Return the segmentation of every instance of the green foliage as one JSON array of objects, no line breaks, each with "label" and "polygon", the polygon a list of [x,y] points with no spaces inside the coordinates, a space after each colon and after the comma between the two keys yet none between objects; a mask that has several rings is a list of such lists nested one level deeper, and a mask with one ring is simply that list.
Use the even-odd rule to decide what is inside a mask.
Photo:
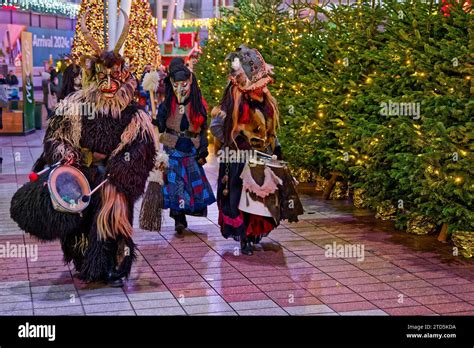
[{"label": "green foliage", "polygon": [[[313,4],[296,4],[292,11],[284,10],[276,0],[240,0],[234,10],[225,12],[223,17],[212,29],[202,57],[195,68],[205,97],[214,106],[222,95],[229,69],[224,57],[243,43],[258,49],[269,63],[275,66],[275,82],[270,88],[280,105],[282,127],[279,133],[285,156],[292,166],[302,168],[327,176],[332,171],[340,172],[356,187],[364,187],[372,208],[388,201],[398,208],[398,224],[402,227],[411,216],[426,215],[438,223],[448,223],[451,230],[474,231],[474,162],[473,79],[474,47],[472,14],[455,1],[450,8],[450,16],[444,16],[436,2],[386,0],[382,6],[364,2],[358,4],[320,7]],[[395,115],[387,110],[390,105],[402,108]]]}]

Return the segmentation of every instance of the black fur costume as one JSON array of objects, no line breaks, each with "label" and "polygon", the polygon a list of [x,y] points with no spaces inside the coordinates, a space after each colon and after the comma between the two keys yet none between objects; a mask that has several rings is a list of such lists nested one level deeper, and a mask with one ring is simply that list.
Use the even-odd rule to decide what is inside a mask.
[{"label": "black fur costume", "polygon": [[[108,272],[115,270],[119,275],[128,276],[135,253],[135,246],[132,239],[120,235],[115,239],[98,240],[97,215],[103,199],[99,193],[94,194],[89,205],[81,215],[59,212],[53,209],[48,189],[44,184],[49,172],[46,172],[35,182],[28,183],[19,190],[12,199],[12,217],[23,230],[36,236],[42,240],[52,240],[60,238],[65,262],[73,261],[76,269],[80,274],[80,278],[87,281],[106,280]],[[117,191],[125,195],[128,205],[128,221],[133,224],[133,205],[143,192],[149,171],[153,168],[155,151],[153,138],[147,134],[144,138],[138,138],[125,146],[121,153],[107,160],[105,166],[111,184],[116,187]],[[119,118],[101,115],[91,120],[85,116],[81,118],[82,122],[80,144],[82,148],[87,148],[91,151],[110,155],[121,141],[122,134],[133,118],[138,116],[139,107],[134,103],[124,109]],[[53,138],[53,134],[59,125],[69,121],[61,115],[55,115],[50,121],[44,142],[44,147],[46,162],[50,165],[57,161],[57,147],[63,144]],[[80,169],[86,176],[92,188],[98,185],[105,177],[105,173],[100,173],[99,167],[80,165]],[[78,155],[81,149],[71,149]]]},{"label": "black fur costume", "polygon": [[[19,189],[11,201],[11,217],[24,230],[42,240],[53,240],[60,239],[65,262],[73,262],[80,278],[86,281],[105,281],[113,283],[129,275],[135,255],[135,245],[132,240],[133,210],[134,203],[143,194],[148,175],[154,165],[156,141],[150,116],[132,101],[137,82],[129,72],[124,60],[118,52],[125,39],[128,28],[128,23],[114,51],[108,52],[100,51],[97,44],[92,41],[83,17],[83,31],[97,52],[96,56],[87,58],[92,62],[85,71],[88,82],[83,89],[69,95],[58,104],[54,115],[49,121],[44,140],[44,161],[49,165],[66,160],[73,160],[73,164],[87,177],[92,190],[106,178],[108,182],[92,196],[88,207],[79,214],[54,211],[46,183],[49,172],[41,175],[37,181],[28,183]],[[93,105],[93,114],[78,112],[77,105]]]}]

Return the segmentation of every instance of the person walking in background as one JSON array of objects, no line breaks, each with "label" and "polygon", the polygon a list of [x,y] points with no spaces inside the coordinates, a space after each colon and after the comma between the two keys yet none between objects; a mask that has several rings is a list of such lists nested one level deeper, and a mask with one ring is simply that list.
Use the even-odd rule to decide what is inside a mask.
[{"label": "person walking in background", "polygon": [[157,105],[159,105],[165,100],[166,88],[165,90],[164,80],[167,76],[167,72],[165,67],[163,66],[165,65],[161,65],[158,69],[158,73],[160,78],[160,80],[157,91]]},{"label": "person walking in background", "polygon": [[140,80],[141,84],[143,81],[143,79],[146,74],[150,72],[151,72],[151,64],[146,64]]},{"label": "person walking in background", "polygon": [[52,116],[54,112],[54,108],[55,108],[57,104],[60,91],[59,80],[57,74],[55,70],[52,70],[50,74],[50,80],[48,84],[47,107],[48,115],[48,119]]},{"label": "person walking in background", "polygon": [[82,72],[80,66],[75,64],[70,64],[64,71],[62,79],[62,83],[58,99],[61,100],[68,96],[68,95],[81,89],[82,87]]},{"label": "person walking in background", "polygon": [[48,108],[48,95],[50,76],[51,76],[50,73],[52,69],[51,66],[49,69],[44,71],[41,75],[42,79],[43,101],[43,103],[47,112],[47,115],[49,118],[50,112]]},{"label": "person walking in background", "polygon": [[143,85],[143,80],[146,74],[150,72],[151,72],[152,68],[151,64],[146,64],[143,72],[140,78],[138,86],[138,92],[139,104],[142,106],[146,107],[147,111],[151,111],[151,106],[150,95],[149,91],[144,90]]},{"label": "person walking in background", "polygon": [[[61,90],[59,93],[59,102],[65,98],[69,95],[80,90],[82,87],[82,71],[79,65],[71,64],[65,70],[63,76],[63,81]],[[44,151],[36,161],[33,167],[33,171],[38,172],[44,169],[47,164],[47,162]],[[54,109],[50,112],[54,113]]]},{"label": "person walking in background", "polygon": [[3,117],[2,119],[3,113],[3,109],[8,107],[8,94],[6,82],[5,78],[2,77],[4,76],[0,74],[0,129],[3,129]]},{"label": "person walking in background", "polygon": [[10,70],[6,78],[6,81],[9,86],[15,86],[19,84],[18,78],[17,77],[12,70]]}]

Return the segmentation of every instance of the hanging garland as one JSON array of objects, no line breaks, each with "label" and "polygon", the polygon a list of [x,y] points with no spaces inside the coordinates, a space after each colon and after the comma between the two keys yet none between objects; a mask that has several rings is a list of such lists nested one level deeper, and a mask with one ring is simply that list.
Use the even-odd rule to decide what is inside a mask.
[{"label": "hanging garland", "polygon": [[2,7],[12,9],[17,9],[25,11],[31,11],[40,13],[44,13],[57,15],[64,16],[71,18],[76,18],[79,11],[79,5],[77,4],[59,1],[60,0],[2,0]]}]

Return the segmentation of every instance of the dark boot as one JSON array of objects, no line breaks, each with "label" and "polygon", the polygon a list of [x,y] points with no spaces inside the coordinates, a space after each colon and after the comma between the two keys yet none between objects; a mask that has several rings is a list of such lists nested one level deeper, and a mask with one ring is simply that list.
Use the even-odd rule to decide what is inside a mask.
[{"label": "dark boot", "polygon": [[182,235],[184,232],[186,228],[183,224],[176,224],[175,226],[175,230],[178,235]]},{"label": "dark boot", "polygon": [[185,230],[187,227],[186,215],[183,213],[174,211],[170,211],[170,215],[175,221],[175,230],[178,235],[182,235]]},{"label": "dark boot", "polygon": [[112,287],[121,287],[124,285],[123,280],[124,274],[117,269],[116,260],[118,252],[118,242],[115,240],[107,240],[105,243],[105,250],[107,250],[107,271],[105,280],[106,284]]},{"label": "dark boot", "polygon": [[118,273],[115,271],[110,271],[107,276],[106,283],[108,285],[112,287],[122,287],[124,286],[123,277],[120,273]]},{"label": "dark boot", "polygon": [[253,255],[253,250],[251,244],[246,240],[241,240],[240,245],[241,243],[241,250],[242,254],[249,255]]}]

